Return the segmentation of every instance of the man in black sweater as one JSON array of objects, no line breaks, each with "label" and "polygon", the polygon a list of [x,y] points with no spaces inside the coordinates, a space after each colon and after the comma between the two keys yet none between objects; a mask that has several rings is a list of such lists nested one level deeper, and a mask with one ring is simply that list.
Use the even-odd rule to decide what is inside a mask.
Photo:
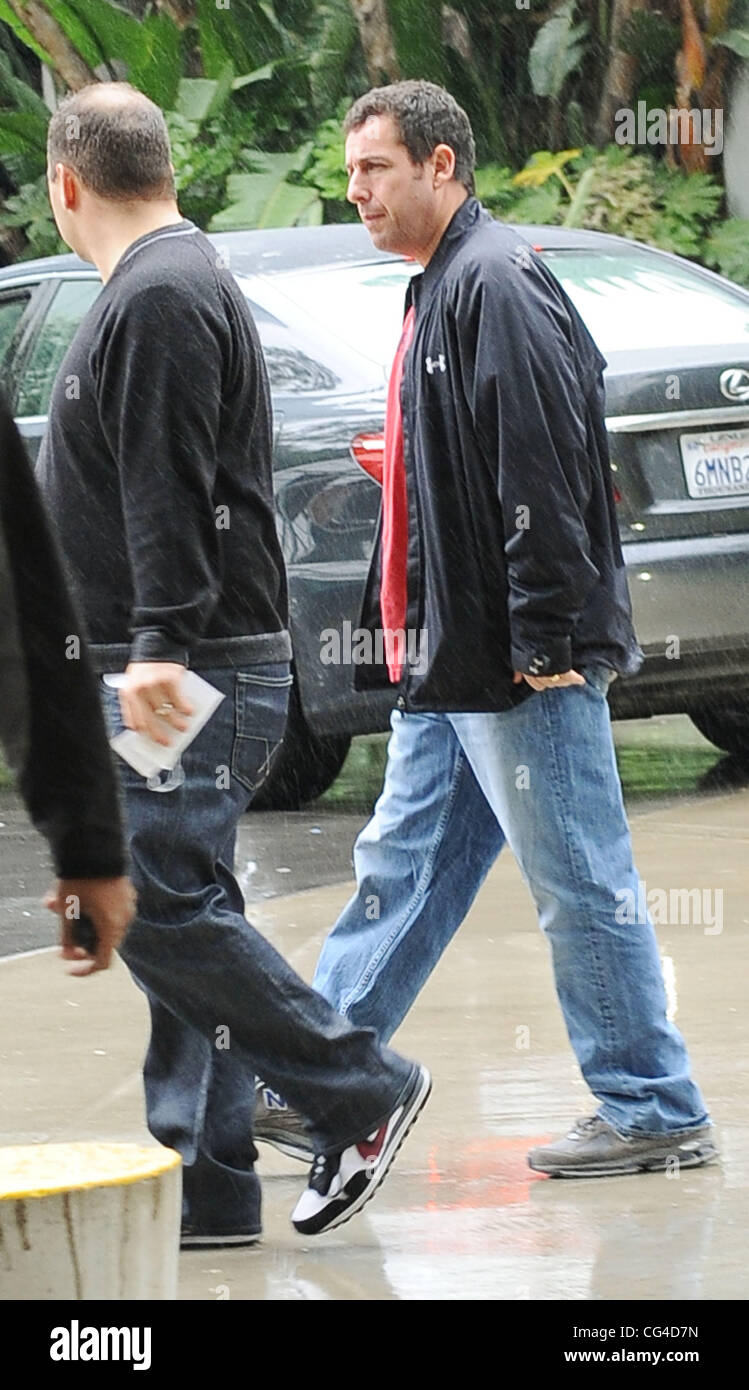
[{"label": "man in black sweater", "polygon": [[[61,917],[62,956],[75,962],[70,973],[82,975],[107,968],[133,916],[134,891],[124,871],[126,862],[116,778],[87,648],[79,641],[80,623],[66,589],[59,557],[22,442],[5,402],[0,398],[0,736],[31,818],[50,845],[59,881],[44,901]],[[76,939],[76,923],[84,913],[91,920],[97,940],[88,951]]]},{"label": "man in black sweater", "polygon": [[225,697],[183,756],[181,775],[156,784],[122,764],[129,846],[139,909],[122,953],[150,1002],[153,1032],[144,1071],[149,1125],[156,1138],[180,1151],[184,1164],[183,1243],[195,1245],[252,1243],[260,1233],[260,1195],[251,1136],[256,1072],[307,1110],[319,1155],[293,1217],[296,1228],[309,1235],[342,1223],[372,1195],[429,1094],[429,1073],[379,1045],[370,1030],[354,1030],[304,984],[245,919],[243,897],[233,873],[237,821],[264,780],[283,735],[291,677],[285,570],[274,523],[269,389],[257,333],[243,294],[207,239],[178,213],[165,120],[156,106],[125,83],[94,85],[64,100],[51,120],[48,141],[50,199],[60,232],[71,248],[97,265],[105,285],[67,352],[53,390],[48,431],[39,457],[39,477],[58,528],[99,673],[125,673],[119,690],[102,681],[101,694],[111,734],[128,727],[166,744],[191,711],[180,686],[189,665]]}]

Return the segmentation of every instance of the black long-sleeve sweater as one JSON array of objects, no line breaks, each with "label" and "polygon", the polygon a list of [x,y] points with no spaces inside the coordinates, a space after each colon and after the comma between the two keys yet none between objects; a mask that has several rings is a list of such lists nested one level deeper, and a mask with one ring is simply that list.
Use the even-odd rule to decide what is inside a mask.
[{"label": "black long-sleeve sweater", "polygon": [[97,670],[121,670],[129,661],[160,660],[205,667],[290,658],[285,569],[275,526],[272,480],[270,395],[259,339],[243,293],[207,238],[186,220],[142,236],[127,249],[78,330],[56,379],[36,473],[60,540],[66,567],[84,617]]},{"label": "black long-sleeve sweater", "polygon": [[66,589],[61,562],[24,448],[5,403],[0,400],[0,735],[33,822],[49,841],[57,873],[64,878],[113,877],[124,873],[126,862],[116,776],[98,695],[97,683],[85,644],[77,644],[82,624]]}]

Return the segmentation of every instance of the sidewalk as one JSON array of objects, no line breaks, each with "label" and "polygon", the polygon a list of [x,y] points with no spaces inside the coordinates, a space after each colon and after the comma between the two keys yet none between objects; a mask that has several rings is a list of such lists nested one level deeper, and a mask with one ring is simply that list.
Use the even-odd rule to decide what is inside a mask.
[{"label": "sidewalk", "polygon": [[[552,986],[547,954],[526,889],[509,854],[492,872],[467,922],[397,1037],[400,1049],[427,1062],[434,1074],[434,1096],[379,1197],[340,1231],[307,1243],[294,1234],[287,1217],[305,1180],[305,1169],[262,1147],[260,1168],[265,1190],[264,1243],[253,1251],[193,1252],[181,1256],[181,1299],[228,1299],[745,1299],[749,1294],[744,1232],[749,1218],[749,1014],[745,1005],[749,972],[749,791],[654,810],[632,818],[638,866],[649,890],[684,888],[723,892],[723,931],[705,930],[704,924],[662,925],[658,933],[671,1007],[690,1044],[695,1072],[713,1110],[723,1154],[721,1165],[671,1178],[660,1175],[568,1182],[532,1176],[523,1157],[531,1142],[567,1129],[571,1120],[594,1109],[570,1052]],[[140,1064],[147,1037],[147,1007],[122,966],[92,980],[70,979],[53,952],[0,961],[0,1120],[3,1144],[89,1138],[144,1140]],[[322,937],[349,893],[346,884],[268,901],[252,919],[309,979]]]}]

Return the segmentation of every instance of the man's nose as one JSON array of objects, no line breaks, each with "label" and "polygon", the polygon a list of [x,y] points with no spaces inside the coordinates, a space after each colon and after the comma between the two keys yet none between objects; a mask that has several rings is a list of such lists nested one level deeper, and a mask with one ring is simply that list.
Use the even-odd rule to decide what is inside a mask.
[{"label": "man's nose", "polygon": [[355,203],[365,201],[368,196],[366,189],[358,178],[358,171],[354,170],[349,179],[346,196],[348,201]]}]

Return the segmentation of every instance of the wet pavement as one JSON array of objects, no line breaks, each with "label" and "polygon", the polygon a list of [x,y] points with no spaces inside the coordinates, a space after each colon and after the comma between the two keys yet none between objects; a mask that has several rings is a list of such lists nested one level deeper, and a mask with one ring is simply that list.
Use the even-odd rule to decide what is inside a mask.
[{"label": "wet pavement", "polygon": [[[525,1150],[595,1108],[572,1058],[555,998],[546,948],[526,890],[510,855],[496,864],[461,931],[395,1039],[401,1050],[426,1062],[434,1074],[434,1095],[380,1194],[344,1228],[314,1241],[296,1237],[287,1218],[304,1181],[304,1168],[261,1146],[260,1172],[264,1180],[264,1241],[255,1250],[182,1254],[180,1296],[187,1300],[690,1300],[745,1299],[749,1293],[744,1243],[749,1209],[749,1020],[745,1006],[749,943],[749,792],[734,767],[714,785],[719,755],[683,732],[678,774],[698,753],[704,761],[675,796],[659,785],[651,795],[632,787],[630,805],[637,861],[648,888],[701,890],[714,906],[722,888],[722,917],[657,926],[671,1013],[689,1041],[694,1067],[718,1128],[723,1161],[707,1169],[612,1179],[551,1180],[529,1172]],[[91,981],[70,980],[51,951],[0,962],[0,1111],[3,1143],[92,1138],[144,1139],[139,1065],[147,1033],[145,1005],[122,966]],[[347,897],[351,841],[365,813],[337,800],[296,816],[250,816],[243,825],[238,861],[252,919],[307,978],[312,972],[322,938]],[[0,872],[5,898],[1,931],[24,909],[32,914],[17,936],[20,951],[39,945],[34,895],[46,885],[43,850],[28,834],[7,795],[0,817]]]}]

